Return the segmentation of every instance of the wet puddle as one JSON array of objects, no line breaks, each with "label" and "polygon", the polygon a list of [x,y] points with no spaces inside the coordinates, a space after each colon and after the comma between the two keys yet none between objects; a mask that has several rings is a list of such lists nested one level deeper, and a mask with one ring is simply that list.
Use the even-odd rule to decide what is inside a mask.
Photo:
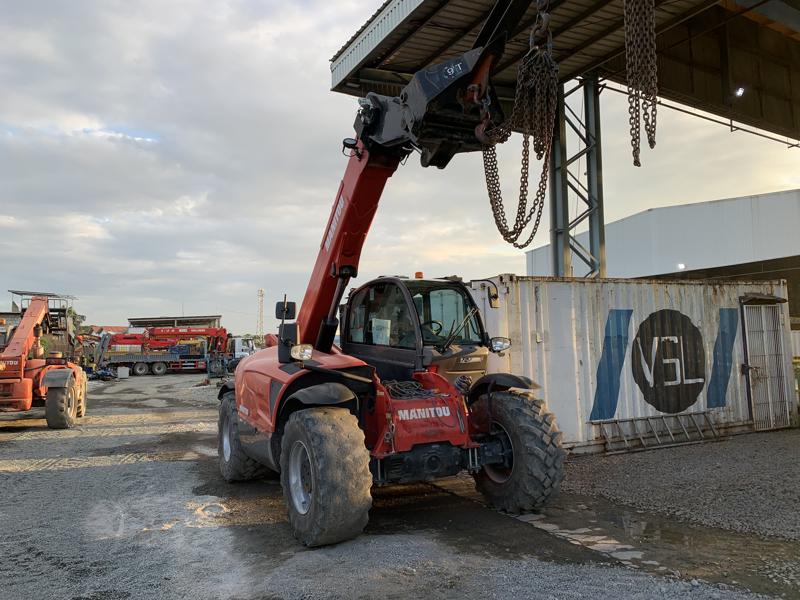
[{"label": "wet puddle", "polygon": [[[695,579],[744,587],[756,592],[791,598],[800,597],[800,542],[764,538],[685,523],[663,516],[618,505],[602,499],[563,493],[540,513],[510,516],[561,539],[619,561],[631,567],[659,574],[678,576],[687,580]],[[475,492],[471,480],[453,479],[437,484],[451,492],[484,503],[482,497]]]}]

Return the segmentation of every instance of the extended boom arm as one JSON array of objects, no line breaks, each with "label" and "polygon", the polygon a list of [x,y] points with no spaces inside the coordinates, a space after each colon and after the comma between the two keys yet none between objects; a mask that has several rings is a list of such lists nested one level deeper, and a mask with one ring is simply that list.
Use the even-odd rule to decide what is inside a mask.
[{"label": "extended boom arm", "polygon": [[415,150],[420,152],[422,165],[444,168],[456,153],[481,150],[483,133],[488,124],[502,122],[503,118],[499,102],[490,82],[490,77],[504,50],[505,44],[530,4],[530,0],[502,0],[497,2],[471,50],[459,57],[417,72],[396,98],[370,93],[360,101],[361,107],[355,122],[357,138],[345,140],[344,145],[351,153],[320,247],[317,259],[297,319],[298,343],[313,344],[318,351],[329,352],[338,326],[337,310],[350,279],[356,276],[361,252],[386,182],[402,160]]},{"label": "extended boom arm", "polygon": [[25,360],[38,337],[37,329],[48,315],[49,310],[48,299],[44,297],[38,296],[32,298],[9,342],[0,355],[0,363],[3,367],[0,373],[0,377],[11,377],[20,376],[24,371]]}]

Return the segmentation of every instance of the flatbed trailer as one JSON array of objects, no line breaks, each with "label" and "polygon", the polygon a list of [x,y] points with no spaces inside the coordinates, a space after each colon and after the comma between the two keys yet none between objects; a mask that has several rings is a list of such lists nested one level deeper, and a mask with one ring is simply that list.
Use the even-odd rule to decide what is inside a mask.
[{"label": "flatbed trailer", "polygon": [[169,372],[206,371],[208,363],[206,357],[183,357],[178,354],[170,353],[130,353],[128,354],[113,354],[105,356],[102,365],[113,368],[126,367],[131,368],[131,373],[138,376],[150,374],[157,375],[163,375]]}]

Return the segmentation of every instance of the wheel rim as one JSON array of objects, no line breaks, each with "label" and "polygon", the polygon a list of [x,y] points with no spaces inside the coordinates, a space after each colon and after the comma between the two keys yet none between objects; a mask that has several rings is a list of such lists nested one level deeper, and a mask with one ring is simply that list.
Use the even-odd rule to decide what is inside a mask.
[{"label": "wheel rim", "polygon": [[223,455],[225,462],[229,462],[231,457],[231,434],[230,436],[231,421],[229,417],[228,417],[223,428],[222,437]]},{"label": "wheel rim", "polygon": [[491,435],[501,436],[505,438],[504,445],[507,444],[511,449],[511,459],[509,468],[503,465],[485,465],[483,469],[488,478],[495,483],[500,484],[506,483],[511,477],[513,473],[514,459],[514,447],[510,436],[505,428],[498,421],[492,421],[491,426]]},{"label": "wheel rim", "polygon": [[74,387],[69,387],[67,394],[67,413],[72,416],[76,414],[76,408],[77,410],[76,401],[76,395]]},{"label": "wheel rim", "polygon": [[307,448],[302,441],[298,440],[292,445],[289,458],[289,485],[291,497],[294,506],[298,513],[305,515],[311,507],[313,491],[313,479],[311,462],[309,453]]}]

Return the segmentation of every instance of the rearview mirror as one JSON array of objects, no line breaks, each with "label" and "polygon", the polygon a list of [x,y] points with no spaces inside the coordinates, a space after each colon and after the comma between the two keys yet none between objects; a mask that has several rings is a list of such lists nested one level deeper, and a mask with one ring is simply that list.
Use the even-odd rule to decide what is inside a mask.
[{"label": "rearview mirror", "polygon": [[292,302],[278,301],[276,305],[275,315],[277,320],[288,320],[290,321],[295,319],[296,311],[296,303]]},{"label": "rearview mirror", "polygon": [[490,341],[491,343],[490,345],[492,352],[498,353],[502,352],[511,348],[512,344],[510,339],[505,337],[492,337]]}]

